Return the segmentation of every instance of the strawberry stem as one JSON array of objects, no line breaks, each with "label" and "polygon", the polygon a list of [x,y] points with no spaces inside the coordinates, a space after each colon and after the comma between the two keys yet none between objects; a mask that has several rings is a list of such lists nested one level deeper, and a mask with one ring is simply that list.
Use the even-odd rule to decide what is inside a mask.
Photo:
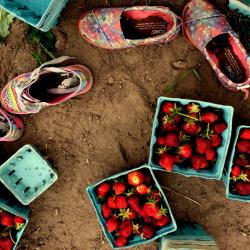
[{"label": "strawberry stem", "polygon": [[185,117],[192,119],[196,121],[198,121],[198,118],[193,117],[182,113],[178,111],[177,110],[177,114],[178,114]]}]

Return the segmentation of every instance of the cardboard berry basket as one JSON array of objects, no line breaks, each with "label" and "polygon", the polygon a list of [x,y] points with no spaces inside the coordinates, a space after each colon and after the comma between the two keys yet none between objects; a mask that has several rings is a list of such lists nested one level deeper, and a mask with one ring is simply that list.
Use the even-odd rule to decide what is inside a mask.
[{"label": "cardboard berry basket", "polygon": [[[13,198],[12,197],[10,198],[2,195],[2,193],[0,195],[0,209],[2,209],[12,214],[20,217],[26,220],[25,221],[25,222],[21,229],[19,230],[18,231],[16,235],[15,244],[13,248],[13,250],[15,250],[20,240],[29,221],[29,216],[30,210],[29,208],[22,205]],[[2,189],[0,190],[2,191]]]},{"label": "cardboard berry basket", "polygon": [[156,132],[159,125],[159,120],[160,110],[163,102],[168,101],[172,102],[176,102],[182,105],[186,105],[190,103],[195,103],[199,104],[203,108],[214,108],[222,111],[224,120],[227,124],[227,128],[223,132],[221,136],[222,140],[221,145],[217,149],[217,158],[212,168],[207,168],[196,170],[192,168],[191,163],[189,168],[184,168],[175,164],[172,170],[172,172],[181,174],[187,177],[193,176],[198,177],[209,179],[217,179],[217,180],[221,179],[224,165],[230,141],[232,128],[232,121],[234,109],[230,106],[226,106],[212,103],[195,100],[175,98],[159,97],[157,103],[156,111],[154,117],[152,131],[150,148],[149,165],[153,170],[167,171],[159,165],[154,159],[155,154],[154,147],[156,143],[157,138],[156,137]]},{"label": "cardboard berry basket", "polygon": [[[133,247],[142,244],[151,242],[163,236],[176,230],[177,228],[175,220],[172,213],[166,197],[163,192],[151,169],[146,165],[143,165],[143,166],[129,170],[119,173],[100,181],[97,183],[90,186],[86,189],[87,193],[94,208],[98,219],[101,225],[103,231],[106,237],[113,249],[123,249]],[[126,246],[121,247],[117,247],[115,244],[115,240],[112,234],[108,232],[105,223],[105,219],[102,214],[102,210],[100,202],[98,200],[96,193],[96,189],[99,185],[105,181],[111,181],[116,179],[122,176],[126,176],[129,173],[134,171],[137,170],[145,170],[149,171],[155,185],[155,188],[157,188],[161,194],[162,200],[163,203],[165,208],[167,208],[171,222],[157,230],[156,231],[154,237],[146,240],[141,238],[140,236],[136,235],[127,242]]]},{"label": "cardboard berry basket", "polygon": [[232,146],[232,151],[231,151],[229,156],[228,157],[228,161],[225,165],[223,173],[223,178],[222,178],[226,188],[226,197],[230,199],[247,202],[250,202],[250,195],[244,196],[239,195],[231,193],[230,190],[230,180],[231,176],[230,175],[232,170],[234,158],[236,151],[236,146],[239,136],[241,130],[245,128],[250,128],[250,126],[249,126],[242,125],[237,127],[236,134],[234,142]]},{"label": "cardboard berry basket", "polygon": [[43,157],[32,145],[26,145],[21,148],[4,163],[0,167],[0,180],[5,187],[10,190],[13,194],[24,206],[29,204],[46,190],[58,179],[57,175],[50,165]]},{"label": "cardboard berry basket", "polygon": [[68,0],[27,0],[14,0],[10,1],[4,0],[0,0],[0,7],[4,8],[10,13],[27,23],[43,31],[47,31],[55,26],[62,10],[65,6]]}]

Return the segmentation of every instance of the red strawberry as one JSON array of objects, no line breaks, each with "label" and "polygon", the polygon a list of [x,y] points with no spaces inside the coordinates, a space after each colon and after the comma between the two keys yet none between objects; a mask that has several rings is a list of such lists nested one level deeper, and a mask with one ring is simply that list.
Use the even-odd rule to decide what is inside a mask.
[{"label": "red strawberry", "polygon": [[162,112],[167,113],[169,114],[173,112],[175,108],[175,104],[172,102],[167,102],[163,104],[162,107]]},{"label": "red strawberry", "polygon": [[196,151],[200,154],[206,154],[204,153],[208,150],[207,149],[211,147],[211,142],[207,139],[199,137],[197,137],[195,141],[196,141]]},{"label": "red strawberry", "polygon": [[180,155],[176,155],[174,159],[174,163],[178,163],[177,164],[182,162],[182,159]]},{"label": "red strawberry", "polygon": [[236,158],[235,163],[240,166],[244,166],[243,167],[247,165],[248,165],[248,161],[243,154],[241,157]]},{"label": "red strawberry", "polygon": [[161,200],[161,194],[159,190],[156,189],[152,191],[149,197],[150,199],[154,199],[156,204],[160,202]]},{"label": "red strawberry", "polygon": [[178,152],[180,156],[186,159],[190,158],[192,154],[192,149],[191,145],[187,144],[183,144],[180,148],[179,146],[179,152]]},{"label": "red strawberry", "polygon": [[149,224],[153,222],[153,219],[150,217],[144,217],[143,219],[145,223]]},{"label": "red strawberry", "polygon": [[138,224],[133,224],[133,234],[138,235],[140,234],[140,225]]},{"label": "red strawberry", "polygon": [[155,231],[154,227],[146,224],[144,225],[142,225],[141,230],[141,237],[144,239],[150,239],[154,236],[155,232]]},{"label": "red strawberry", "polygon": [[104,218],[107,218],[111,215],[112,211],[110,207],[106,204],[103,204],[102,207],[102,213]]},{"label": "red strawberry", "polygon": [[240,167],[235,165],[235,166],[232,167],[231,174],[233,177],[237,177],[241,174],[241,170]]},{"label": "red strawberry", "polygon": [[146,215],[150,217],[154,217],[157,216],[160,210],[158,206],[157,207],[156,203],[148,202],[149,203],[145,203],[142,210],[145,211]]},{"label": "red strawberry", "polygon": [[126,185],[125,184],[121,182],[114,183],[114,184],[113,188],[114,186],[114,191],[115,195],[119,195],[125,192],[126,189]]},{"label": "red strawberry", "polygon": [[124,219],[126,220],[122,221],[119,227],[118,235],[122,237],[128,238],[132,233],[133,231],[133,226],[132,222],[128,219]]},{"label": "red strawberry", "polygon": [[186,134],[190,135],[194,135],[199,132],[199,131],[201,128],[199,125],[192,121],[188,122],[187,122],[182,125],[182,129]]},{"label": "red strawberry", "polygon": [[235,187],[237,192],[238,192],[238,194],[243,196],[248,195],[250,195],[250,183],[237,182]]},{"label": "red strawberry", "polygon": [[250,140],[250,128],[244,128],[246,129],[242,129],[240,133],[240,137],[241,139]]},{"label": "red strawberry", "polygon": [[210,148],[206,150],[205,155],[207,160],[210,161],[214,161],[216,156],[216,151],[214,149]]},{"label": "red strawberry", "polygon": [[1,225],[8,227],[14,226],[13,225],[13,219],[12,215],[7,212],[2,212],[0,216],[0,221]]},{"label": "red strawberry", "polygon": [[237,143],[236,147],[239,152],[242,153],[248,153],[248,152],[250,149],[250,141],[243,140],[239,140]]},{"label": "red strawberry", "polygon": [[112,196],[108,197],[107,201],[107,205],[112,209],[116,209],[116,205],[114,199],[114,197],[110,197]]},{"label": "red strawberry", "polygon": [[141,195],[143,195],[147,194],[150,190],[145,184],[142,184],[136,187],[137,192]]},{"label": "red strawberry", "polygon": [[204,157],[200,155],[195,155],[191,157],[192,166],[195,170],[204,169],[202,168],[207,168],[208,166],[208,164],[205,158],[206,157]]},{"label": "red strawberry", "polygon": [[115,244],[117,247],[122,247],[126,245],[127,243],[127,239],[123,237],[118,237],[117,239],[116,237]]},{"label": "red strawberry", "polygon": [[218,123],[213,126],[213,131],[218,134],[220,134],[227,128],[227,124],[223,122],[219,122],[221,123]]},{"label": "red strawberry", "polygon": [[115,196],[114,200],[116,208],[119,209],[124,209],[128,207],[128,205],[126,197],[121,195],[117,195],[119,196]]},{"label": "red strawberry", "polygon": [[156,143],[159,145],[165,145],[165,137],[160,136],[162,137],[157,137]]},{"label": "red strawberry", "polygon": [[137,186],[143,183],[144,181],[144,174],[141,172],[137,170],[138,171],[134,171],[128,174],[128,182],[130,185]]},{"label": "red strawberry", "polygon": [[176,123],[179,123],[181,119],[181,116],[177,115],[174,115],[173,118]]},{"label": "red strawberry", "polygon": [[187,110],[189,114],[198,113],[200,112],[200,105],[195,103],[189,103],[186,107]]},{"label": "red strawberry", "polygon": [[154,222],[154,226],[158,227],[162,227],[169,223],[171,220],[169,216],[165,215],[160,218],[162,219],[156,220]]},{"label": "red strawberry", "polygon": [[143,175],[145,176],[144,181],[145,184],[147,185],[151,185],[152,183],[152,179],[151,175],[147,174]]},{"label": "red strawberry", "polygon": [[212,147],[217,147],[215,148],[219,147],[222,141],[221,137],[219,135],[215,134],[214,134],[210,136],[211,139]]},{"label": "red strawberry", "polygon": [[163,154],[160,156],[159,165],[168,171],[171,171],[173,168],[175,160],[175,156],[168,154]]},{"label": "red strawberry", "polygon": [[135,211],[138,213],[141,209],[140,202],[140,198],[136,195],[131,195],[130,197],[129,195],[128,202],[129,206]]},{"label": "red strawberry", "polygon": [[0,238],[0,247],[4,250],[12,250],[14,246],[14,244],[12,240],[8,237],[4,237],[6,238]]},{"label": "red strawberry", "polygon": [[124,219],[134,219],[136,216],[136,212],[130,208],[126,209],[120,209],[120,212],[118,216],[123,218]]},{"label": "red strawberry", "polygon": [[14,219],[14,224],[16,225],[20,224],[18,225],[23,224],[25,223],[25,219],[21,217],[17,216],[15,216]]},{"label": "red strawberry", "polygon": [[173,118],[167,115],[166,115],[162,117],[162,130],[166,132],[171,132],[176,130],[177,128],[176,124]]},{"label": "red strawberry", "polygon": [[200,116],[200,121],[203,122],[211,124],[217,121],[218,119],[219,121],[219,116],[213,112],[207,112],[203,114]]},{"label": "red strawberry", "polygon": [[111,189],[111,184],[107,182],[104,182],[102,183],[98,186],[97,191],[98,197],[103,198],[104,198]]},{"label": "red strawberry", "polygon": [[166,135],[165,140],[165,146],[170,147],[177,147],[179,144],[179,139],[177,135],[173,133],[170,133]]},{"label": "red strawberry", "polygon": [[113,217],[108,218],[106,222],[106,226],[108,231],[111,233],[115,231],[115,229],[116,231],[119,225],[117,218],[115,216],[111,216]]}]

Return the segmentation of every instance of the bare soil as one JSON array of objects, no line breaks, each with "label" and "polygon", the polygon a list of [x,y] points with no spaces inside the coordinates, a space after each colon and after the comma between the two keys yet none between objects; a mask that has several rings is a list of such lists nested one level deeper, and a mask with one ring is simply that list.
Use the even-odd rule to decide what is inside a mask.
[{"label": "bare soil", "polygon": [[[87,186],[113,174],[135,167],[147,162],[148,157],[152,122],[157,98],[162,95],[173,97],[197,99],[235,107],[234,128],[239,124],[250,124],[250,102],[243,102],[241,93],[230,92],[222,87],[211,68],[201,53],[184,40],[181,33],[177,39],[165,45],[149,46],[117,51],[108,51],[95,48],[82,39],[78,33],[76,23],[83,12],[94,7],[123,6],[146,3],[143,1],[72,0],[63,13],[59,25],[53,30],[57,39],[56,47],[58,55],[67,55],[77,57],[79,62],[89,67],[94,75],[94,85],[91,91],[81,96],[58,106],[45,109],[38,114],[24,117],[25,125],[25,132],[22,138],[16,142],[1,144],[2,161],[6,159],[27,143],[35,145],[53,164],[58,170],[59,180],[46,192],[31,204],[32,214],[31,220],[17,249],[45,250],[108,250],[110,247],[104,236],[85,191]],[[176,219],[200,223],[217,241],[221,250],[250,249],[250,208],[248,203],[233,201],[225,198],[225,188],[222,181],[214,181],[197,178],[188,178],[174,174],[156,173],[162,185],[198,201],[200,206],[168,190],[166,194]],[[37,65],[32,57],[33,47],[27,43],[25,32],[28,26],[17,19],[11,28],[11,34],[4,43],[0,44],[0,81],[3,86],[16,75],[33,70]],[[188,69],[200,63],[201,82],[194,74],[190,74],[165,92],[165,88],[171,85],[183,70],[175,70],[171,64],[179,60],[186,60]],[[150,1],[151,5],[161,4],[170,7],[179,14],[185,1]],[[159,248],[159,242],[133,248],[140,250],[155,250]],[[222,10],[226,10],[226,1],[214,1]]]}]

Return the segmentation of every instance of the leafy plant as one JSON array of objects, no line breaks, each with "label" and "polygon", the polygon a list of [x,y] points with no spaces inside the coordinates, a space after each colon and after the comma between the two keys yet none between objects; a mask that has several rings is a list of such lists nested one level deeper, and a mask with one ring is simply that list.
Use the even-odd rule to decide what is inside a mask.
[{"label": "leafy plant", "polygon": [[2,40],[10,34],[9,30],[10,28],[11,23],[14,21],[14,16],[5,11],[4,9],[0,8],[0,41]]}]

